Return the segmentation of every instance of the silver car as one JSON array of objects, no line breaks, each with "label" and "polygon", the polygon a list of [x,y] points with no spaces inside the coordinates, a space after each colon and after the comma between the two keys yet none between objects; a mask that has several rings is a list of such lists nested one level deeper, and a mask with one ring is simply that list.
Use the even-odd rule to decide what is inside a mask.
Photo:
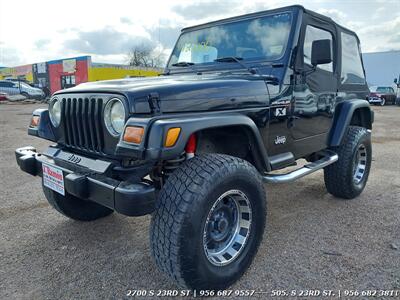
[{"label": "silver car", "polygon": [[21,81],[16,82],[7,80],[1,80],[0,83],[0,91],[9,95],[16,95],[20,94],[26,97],[26,98],[39,99],[43,99],[45,96],[44,92],[41,89],[33,87],[24,82],[19,82]]}]

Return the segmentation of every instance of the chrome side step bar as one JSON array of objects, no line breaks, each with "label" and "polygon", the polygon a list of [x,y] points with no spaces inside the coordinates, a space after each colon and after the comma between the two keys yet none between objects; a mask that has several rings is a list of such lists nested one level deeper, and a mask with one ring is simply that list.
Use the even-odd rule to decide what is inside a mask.
[{"label": "chrome side step bar", "polygon": [[329,150],[325,150],[320,153],[323,157],[317,161],[307,164],[300,168],[288,173],[284,174],[266,174],[262,177],[264,182],[273,183],[287,183],[303,177],[334,163],[338,160],[338,155],[334,152]]}]

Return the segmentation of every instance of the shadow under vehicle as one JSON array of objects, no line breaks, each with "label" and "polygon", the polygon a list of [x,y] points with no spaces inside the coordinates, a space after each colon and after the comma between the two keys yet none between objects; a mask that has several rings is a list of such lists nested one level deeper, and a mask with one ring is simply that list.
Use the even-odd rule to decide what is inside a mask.
[{"label": "shadow under vehicle", "polygon": [[[369,92],[366,82],[357,35],[326,17],[297,5],[221,20],[183,29],[162,76],[151,78],[127,79],[87,83],[55,93],[49,103],[49,108],[34,111],[28,133],[55,142],[43,153],[37,153],[33,146],[16,149],[16,158],[21,170],[42,178],[43,191],[52,206],[67,217],[82,221],[92,221],[115,212],[130,216],[138,216],[152,213],[150,240],[152,254],[158,267],[178,285],[192,289],[224,289],[239,279],[252,262],[262,238],[266,221],[266,195],[264,182],[275,183],[291,182],[323,168],[326,190],[339,199],[354,199],[362,192],[367,182],[372,158],[371,133],[374,115],[366,98]],[[281,169],[295,165],[298,159],[306,159],[308,163],[291,171]]]}]

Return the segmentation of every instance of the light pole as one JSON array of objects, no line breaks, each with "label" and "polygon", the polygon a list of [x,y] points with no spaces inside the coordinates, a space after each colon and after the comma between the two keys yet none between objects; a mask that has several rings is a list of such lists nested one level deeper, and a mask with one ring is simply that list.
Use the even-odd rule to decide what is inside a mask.
[{"label": "light pole", "polygon": [[396,77],[394,80],[394,84],[395,83],[397,88],[396,91],[396,102],[399,106],[400,104],[400,92],[399,94],[400,86],[400,73],[397,79]]}]

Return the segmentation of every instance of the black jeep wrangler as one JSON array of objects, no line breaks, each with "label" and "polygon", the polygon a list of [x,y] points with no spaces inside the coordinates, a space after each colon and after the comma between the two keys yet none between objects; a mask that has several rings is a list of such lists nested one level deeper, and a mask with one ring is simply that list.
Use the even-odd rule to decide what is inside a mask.
[{"label": "black jeep wrangler", "polygon": [[[371,133],[373,114],[367,101],[368,90],[357,35],[326,17],[296,5],[222,20],[183,29],[170,57],[164,75],[152,78],[127,79],[88,83],[54,93],[47,108],[34,111],[28,133],[55,142],[41,155],[32,146],[16,149],[16,159],[21,169],[30,174],[43,177],[42,184],[44,193],[50,204],[63,215],[76,220],[91,221],[110,215],[113,211],[130,216],[152,215],[150,234],[152,254],[159,268],[166,273],[180,286],[195,289],[222,289],[234,283],[248,268],[262,239],[266,218],[266,194],[264,183],[288,183],[323,168],[326,190],[337,198],[353,199],[363,191],[369,175],[371,163]],[[309,162],[294,168],[298,159],[304,159]]]}]

